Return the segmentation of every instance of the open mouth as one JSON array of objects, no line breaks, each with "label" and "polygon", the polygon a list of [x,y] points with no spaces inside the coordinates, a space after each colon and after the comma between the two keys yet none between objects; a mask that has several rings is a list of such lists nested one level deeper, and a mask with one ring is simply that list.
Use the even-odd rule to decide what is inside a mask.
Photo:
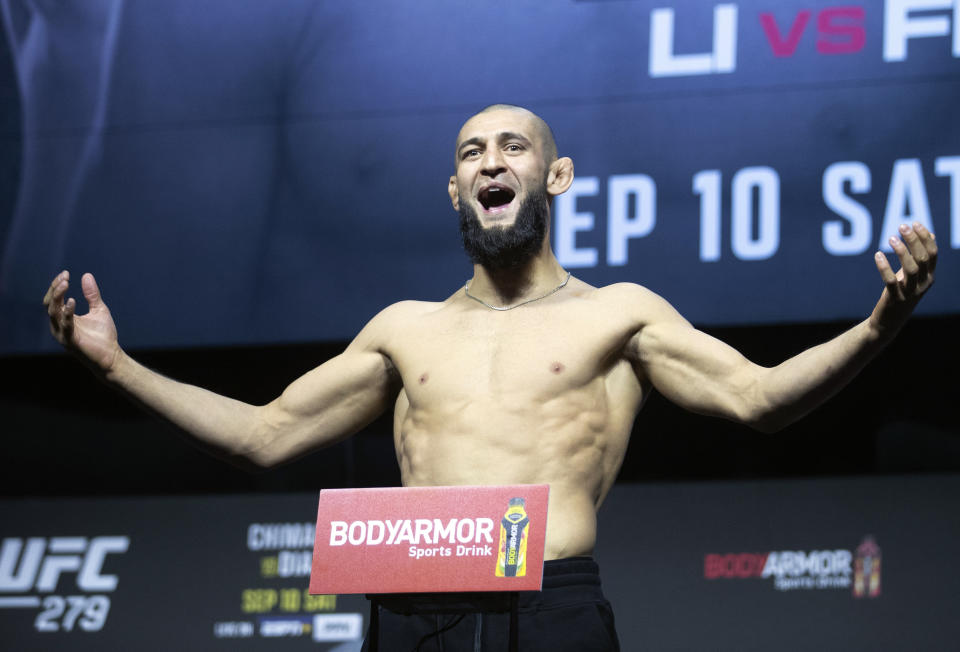
[{"label": "open mouth", "polygon": [[491,185],[481,190],[478,195],[478,199],[485,211],[494,212],[498,209],[502,209],[512,202],[515,196],[515,192],[507,187],[495,185]]}]

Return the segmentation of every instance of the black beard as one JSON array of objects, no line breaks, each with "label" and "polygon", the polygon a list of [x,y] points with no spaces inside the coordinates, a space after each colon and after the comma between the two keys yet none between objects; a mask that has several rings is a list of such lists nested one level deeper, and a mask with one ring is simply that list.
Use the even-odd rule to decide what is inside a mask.
[{"label": "black beard", "polygon": [[508,227],[493,226],[485,229],[481,224],[474,209],[466,202],[461,202],[459,210],[460,220],[460,230],[464,248],[473,263],[489,269],[515,269],[523,266],[535,257],[542,247],[547,228],[548,212],[547,194],[544,189],[537,189],[529,194],[519,206],[514,224]]}]

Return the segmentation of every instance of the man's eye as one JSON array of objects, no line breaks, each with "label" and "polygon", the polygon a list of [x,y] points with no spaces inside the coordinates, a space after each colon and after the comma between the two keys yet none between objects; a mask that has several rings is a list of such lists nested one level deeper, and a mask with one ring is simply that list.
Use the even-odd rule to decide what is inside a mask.
[{"label": "man's eye", "polygon": [[474,150],[470,150],[466,151],[463,155],[463,158],[470,158],[481,153],[476,149],[472,149]]},{"label": "man's eye", "polygon": [[522,147],[520,145],[516,144],[508,144],[505,149],[508,151],[515,152],[522,151]]}]

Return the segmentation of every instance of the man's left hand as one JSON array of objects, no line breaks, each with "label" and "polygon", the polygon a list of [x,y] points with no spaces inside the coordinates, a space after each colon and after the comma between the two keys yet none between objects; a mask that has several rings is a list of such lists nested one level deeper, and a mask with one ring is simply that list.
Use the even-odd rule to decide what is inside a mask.
[{"label": "man's left hand", "polygon": [[881,335],[892,335],[901,327],[921,298],[933,284],[937,253],[937,247],[934,235],[917,221],[911,226],[905,224],[900,226],[900,237],[890,237],[890,243],[901,264],[900,270],[894,273],[885,255],[881,252],[876,252],[875,259],[877,268],[886,287],[870,318],[872,327]]}]

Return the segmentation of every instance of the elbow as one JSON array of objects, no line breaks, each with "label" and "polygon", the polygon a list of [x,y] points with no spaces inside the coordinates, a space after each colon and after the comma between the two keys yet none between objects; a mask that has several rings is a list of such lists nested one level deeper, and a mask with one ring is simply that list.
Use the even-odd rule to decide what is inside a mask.
[{"label": "elbow", "polygon": [[789,421],[778,417],[777,415],[768,413],[763,413],[753,417],[745,422],[752,429],[765,434],[772,434],[780,431],[789,425]]},{"label": "elbow", "polygon": [[241,453],[238,457],[243,461],[242,466],[252,473],[262,473],[270,470],[276,467],[280,464],[280,460],[262,449],[252,450]]},{"label": "elbow", "polygon": [[250,472],[257,473],[267,471],[281,464],[284,460],[277,454],[276,437],[276,429],[270,416],[270,405],[258,407],[254,417],[251,422],[251,427],[247,435],[230,453],[235,462]]},{"label": "elbow", "polygon": [[754,377],[749,384],[741,394],[744,399],[740,406],[737,420],[754,430],[766,434],[771,434],[779,431],[791,424],[792,420],[785,410],[764,391],[764,383],[761,377]]},{"label": "elbow", "polygon": [[746,414],[740,421],[752,429],[765,434],[771,434],[781,431],[796,421],[799,416],[790,410],[778,405],[762,402],[748,408]]}]

